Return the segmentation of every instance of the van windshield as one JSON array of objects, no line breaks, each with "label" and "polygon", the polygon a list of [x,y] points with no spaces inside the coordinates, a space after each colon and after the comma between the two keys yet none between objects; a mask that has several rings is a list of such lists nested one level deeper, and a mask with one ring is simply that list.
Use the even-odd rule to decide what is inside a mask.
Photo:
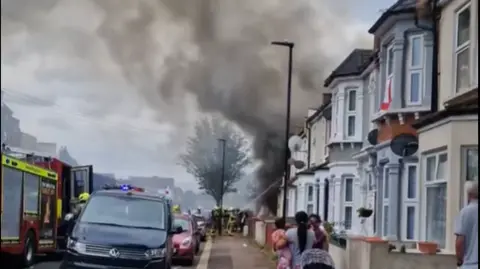
[{"label": "van windshield", "polygon": [[80,222],[123,226],[141,228],[165,229],[165,207],[163,203],[159,201],[152,200],[129,196],[95,195],[90,200],[84,210],[80,218]]}]

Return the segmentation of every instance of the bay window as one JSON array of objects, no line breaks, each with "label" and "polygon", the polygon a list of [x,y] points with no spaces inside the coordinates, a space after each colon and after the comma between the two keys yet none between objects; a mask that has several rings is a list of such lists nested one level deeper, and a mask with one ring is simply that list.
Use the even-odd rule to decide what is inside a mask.
[{"label": "bay window", "polygon": [[440,248],[445,248],[446,232],[446,208],[447,186],[447,173],[446,169],[447,165],[447,153],[443,152],[441,153],[429,155],[424,158],[424,176],[425,180],[424,185],[424,199],[425,210],[424,214],[425,218],[424,236],[426,241],[436,242]]},{"label": "bay window", "polygon": [[344,181],[344,195],[343,206],[344,212],[343,210],[344,218],[345,230],[350,230],[352,226],[353,214],[353,178],[345,178]]},{"label": "bay window", "polygon": [[424,52],[423,35],[413,35],[409,37],[407,68],[407,86],[406,95],[407,105],[417,105],[421,104],[423,92],[423,81],[424,59]]},{"label": "bay window", "polygon": [[356,122],[356,99],[357,89],[355,88],[347,88],[346,109],[346,119],[347,119],[346,123],[347,137],[354,137],[356,132],[355,128]]},{"label": "bay window", "polygon": [[472,69],[471,71],[473,57],[472,53],[471,38],[471,8],[470,3],[462,8],[456,13],[455,38],[455,93],[461,93],[470,90],[472,83]]},{"label": "bay window", "polygon": [[402,240],[407,241],[412,240],[416,240],[418,237],[417,233],[418,229],[418,216],[417,218],[418,210],[418,177],[417,164],[405,164],[404,174],[402,190],[403,197],[402,210]]},{"label": "bay window", "polygon": [[382,210],[383,224],[383,236],[387,236],[388,234],[388,224],[389,204],[389,169],[385,167],[384,166],[383,173],[383,206]]}]

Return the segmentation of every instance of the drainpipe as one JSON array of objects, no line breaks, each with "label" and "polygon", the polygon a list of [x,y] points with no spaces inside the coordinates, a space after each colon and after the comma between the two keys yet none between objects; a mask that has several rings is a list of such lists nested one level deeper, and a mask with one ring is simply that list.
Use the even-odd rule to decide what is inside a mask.
[{"label": "drainpipe", "polygon": [[433,49],[432,72],[432,80],[431,103],[431,113],[438,111],[438,66],[439,42],[439,35],[438,30],[440,15],[439,13],[440,9],[438,5],[438,0],[430,0],[428,5],[431,5],[432,27],[421,25],[419,23],[417,14],[415,14],[415,26],[421,29],[429,31],[433,34]]}]

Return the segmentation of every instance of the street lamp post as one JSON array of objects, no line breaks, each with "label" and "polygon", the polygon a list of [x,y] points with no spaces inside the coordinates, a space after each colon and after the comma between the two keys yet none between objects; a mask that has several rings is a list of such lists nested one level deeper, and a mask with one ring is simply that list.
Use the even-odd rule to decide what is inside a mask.
[{"label": "street lamp post", "polygon": [[283,219],[286,220],[287,212],[287,197],[289,176],[288,151],[289,151],[288,142],[290,130],[290,118],[291,96],[292,67],[293,51],[294,43],[290,42],[283,41],[283,42],[278,41],[274,41],[270,43],[275,46],[279,46],[288,47],[289,51],[288,73],[287,90],[287,103],[286,120],[285,137],[284,170],[285,176],[284,174],[283,195],[284,193],[283,200]]},{"label": "street lamp post", "polygon": [[223,200],[224,190],[225,170],[225,154],[226,140],[224,139],[218,139],[219,142],[222,146],[222,165],[221,172],[220,191],[220,202],[219,206],[221,210],[219,230],[219,235],[222,235],[222,231],[223,215],[224,210],[223,209]]}]

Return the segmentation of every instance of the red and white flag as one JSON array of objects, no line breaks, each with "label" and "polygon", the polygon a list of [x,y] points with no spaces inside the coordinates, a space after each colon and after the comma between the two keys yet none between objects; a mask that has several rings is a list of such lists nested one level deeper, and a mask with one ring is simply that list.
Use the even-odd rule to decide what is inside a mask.
[{"label": "red and white flag", "polygon": [[392,101],[392,78],[387,79],[387,81],[384,96],[383,100],[380,107],[381,111],[388,111],[389,108]]}]

